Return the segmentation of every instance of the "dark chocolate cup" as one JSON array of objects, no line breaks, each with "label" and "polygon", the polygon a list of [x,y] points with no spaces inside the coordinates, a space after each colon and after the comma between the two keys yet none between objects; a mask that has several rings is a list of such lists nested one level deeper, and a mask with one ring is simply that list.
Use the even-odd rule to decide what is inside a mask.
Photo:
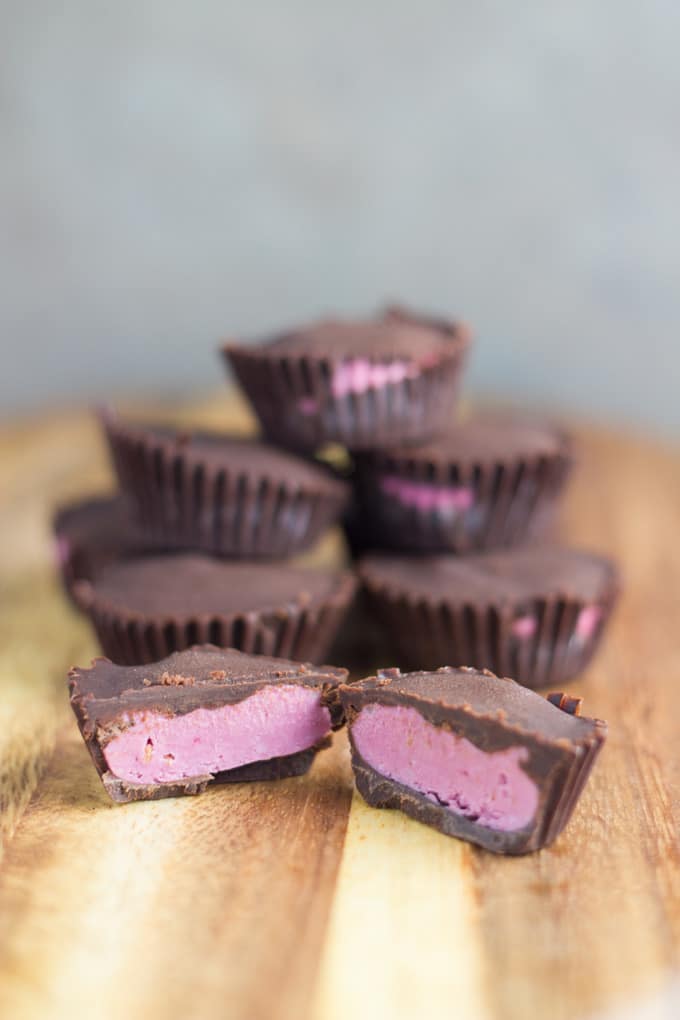
[{"label": "dark chocolate cup", "polygon": [[[575,594],[557,591],[517,603],[467,600],[464,592],[446,597],[415,597],[402,590],[395,590],[371,577],[370,571],[360,566],[359,571],[372,609],[382,624],[402,669],[435,670],[445,665],[487,669],[499,676],[507,676],[530,688],[559,687],[585,670],[596,653],[617,600],[619,591],[618,572],[612,562],[602,559],[606,575],[597,602],[579,598]],[[597,607],[599,618],[593,633],[584,641],[578,636],[577,625],[581,612]],[[513,624],[526,613],[538,622],[534,634],[521,639],[513,631]]]},{"label": "dark chocolate cup", "polygon": [[[458,384],[470,339],[470,331],[462,324],[416,316],[398,309],[386,312],[387,318],[428,327],[450,339],[450,345],[430,361],[418,365],[412,377],[340,396],[333,394],[331,382],[336,371],[349,360],[329,351],[324,356],[312,351],[302,354],[285,354],[267,346],[225,345],[222,352],[248,397],[267,437],[274,443],[296,450],[311,452],[330,442],[340,443],[352,450],[379,448],[399,442],[415,443],[440,433],[450,422],[457,396]],[[372,355],[368,349],[364,357],[376,364],[388,364],[393,360],[388,356]]]},{"label": "dark chocolate cup", "polygon": [[[595,718],[582,718],[582,726],[561,728],[561,733],[543,729],[545,715],[540,710],[536,719],[526,692],[511,692],[515,681],[503,680],[496,696],[481,695],[485,705],[475,704],[476,691],[483,690],[487,680],[499,681],[492,673],[464,667],[457,669],[441,668],[429,677],[436,683],[422,692],[390,690],[391,681],[399,682],[399,670],[383,669],[375,676],[340,686],[340,697],[346,716],[352,763],[357,788],[371,807],[397,809],[449,836],[466,839],[490,851],[507,854],[524,854],[551,844],[566,825],[607,736],[607,723]],[[442,727],[488,753],[514,746],[524,748],[523,771],[536,784],[538,796],[534,817],[521,828],[500,830],[482,822],[477,814],[452,810],[450,804],[442,803],[433,791],[429,794],[390,777],[366,760],[355,742],[356,719],[368,705],[409,706],[435,727]],[[554,706],[570,715],[580,715],[580,700],[558,692],[547,697]],[[449,689],[455,693],[460,674],[471,674],[465,701],[457,697],[449,701]]]},{"label": "dark chocolate cup", "polygon": [[75,585],[75,596],[79,606],[89,615],[104,653],[113,662],[122,665],[148,664],[195,645],[210,644],[225,648],[230,647],[248,653],[315,663],[323,662],[352,602],[356,589],[356,579],[350,572],[338,573],[337,585],[329,596],[308,601],[302,598],[265,611],[249,611],[227,614],[146,614],[130,610],[98,597],[95,586],[84,580]]},{"label": "dark chocolate cup", "polygon": [[92,580],[97,570],[111,563],[143,553],[148,548],[132,517],[126,500],[119,494],[109,496],[93,497],[62,506],[55,510],[52,521],[55,544],[54,558],[66,592],[75,604],[74,587],[79,580]]},{"label": "dark chocolate cup", "polygon": [[[558,431],[554,453],[537,456],[518,456],[502,461],[480,459],[463,464],[436,462],[413,451],[375,451],[357,455],[355,481],[356,500],[344,522],[349,545],[354,556],[371,549],[396,550],[423,553],[448,552],[459,554],[514,546],[545,535],[553,522],[560,498],[573,465],[573,454],[570,439]],[[396,478],[403,482],[436,486],[452,486],[473,494],[470,506],[454,511],[405,505],[385,491],[385,478]]]},{"label": "dark chocolate cup", "polygon": [[102,421],[121,488],[128,496],[147,548],[199,551],[222,557],[245,559],[280,559],[293,556],[311,547],[327,529],[337,523],[349,499],[350,487],[321,466],[299,460],[300,474],[296,478],[294,457],[269,447],[265,455],[276,473],[268,474],[267,463],[258,464],[257,452],[263,448],[255,443],[252,464],[230,465],[227,453],[223,460],[205,456],[176,436],[126,424],[106,415]]}]

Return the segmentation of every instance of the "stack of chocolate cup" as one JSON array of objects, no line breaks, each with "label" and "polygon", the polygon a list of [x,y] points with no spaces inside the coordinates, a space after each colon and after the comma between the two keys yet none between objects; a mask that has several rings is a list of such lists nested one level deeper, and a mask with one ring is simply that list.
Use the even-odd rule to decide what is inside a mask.
[{"label": "stack of chocolate cup", "polygon": [[[81,732],[108,794],[119,802],[198,793],[209,785],[302,775],[346,722],[357,786],[369,805],[399,808],[419,821],[497,852],[524,853],[549,844],[564,827],[606,736],[606,723],[578,717],[581,701],[558,692],[544,698],[490,672],[513,677],[527,687],[559,684],[585,666],[595,650],[617,594],[616,568],[602,557],[542,542],[572,464],[571,442],[558,427],[514,416],[461,417],[456,411],[458,385],[470,341],[469,330],[462,325],[392,309],[365,322],[323,321],[273,338],[260,346],[229,344],[223,350],[260,419],[265,439],[170,428],[101,415],[119,486],[117,495],[64,509],[54,519],[66,590],[91,619],[107,657],[69,675],[71,702]],[[363,678],[347,684],[348,669],[321,666],[355,595],[358,573],[369,609],[385,629],[390,667],[366,678],[367,658],[356,662]],[[343,518],[358,571],[303,568],[291,561]],[[340,444],[348,472],[343,478],[322,459],[328,444]]]},{"label": "stack of chocolate cup", "polygon": [[326,321],[275,337],[261,346],[227,345],[223,351],[247,394],[269,441],[308,456],[330,443],[343,445],[351,456],[354,499],[345,519],[348,539],[372,611],[382,623],[393,654],[400,666],[421,669],[466,665],[513,677],[530,688],[559,684],[582,670],[594,654],[616,599],[618,581],[614,564],[599,556],[545,542],[573,462],[571,439],[555,425],[516,414],[477,414],[463,418],[456,410],[458,386],[471,334],[465,325],[391,308],[381,317],[367,322]]},{"label": "stack of chocolate cup", "polygon": [[354,596],[357,581],[351,571],[304,569],[288,561],[311,546],[342,516],[349,498],[349,486],[325,468],[256,439],[206,432],[180,433],[166,426],[127,422],[108,412],[101,418],[121,491],[110,499],[90,500],[58,511],[54,520],[58,554],[66,587],[76,604],[90,616],[105,654],[114,662],[128,665],[150,663],[201,642],[248,652],[319,662],[323,660]]},{"label": "stack of chocolate cup", "polygon": [[[459,384],[470,343],[470,330],[461,324],[393,308],[367,321],[326,320],[278,335],[259,345],[227,344],[222,350],[261,422],[264,440],[202,431],[182,433],[165,425],[122,420],[109,411],[100,416],[119,483],[119,493],[107,500],[92,500],[60,511],[54,520],[65,585],[78,605],[90,615],[105,653],[120,664],[147,663],[200,642],[319,662],[324,658],[353,599],[357,582],[352,571],[303,570],[287,561],[310,547],[342,517],[370,613],[382,624],[389,654],[403,667],[420,669],[464,665],[508,675],[531,687],[559,684],[584,668],[598,644],[617,594],[616,568],[601,556],[547,544],[542,539],[560,499],[572,462],[571,441],[560,428],[525,417],[493,414],[462,417],[456,409]],[[342,477],[317,457],[330,443],[348,450],[349,477]]]}]

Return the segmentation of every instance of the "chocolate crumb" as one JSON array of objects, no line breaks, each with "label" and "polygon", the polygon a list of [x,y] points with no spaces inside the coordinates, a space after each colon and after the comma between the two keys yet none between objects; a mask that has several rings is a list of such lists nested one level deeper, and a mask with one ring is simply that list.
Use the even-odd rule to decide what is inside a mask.
[{"label": "chocolate crumb", "polygon": [[191,686],[195,684],[195,677],[191,676],[186,676],[179,674],[171,674],[166,671],[160,676],[160,683],[165,686]]},{"label": "chocolate crumb", "polygon": [[580,715],[583,702],[583,698],[571,696],[561,692],[554,692],[547,695],[547,700],[561,710],[575,716]]},{"label": "chocolate crumb", "polygon": [[400,677],[401,675],[400,669],[396,667],[391,667],[378,670],[377,675],[378,681],[388,682],[393,679]]}]

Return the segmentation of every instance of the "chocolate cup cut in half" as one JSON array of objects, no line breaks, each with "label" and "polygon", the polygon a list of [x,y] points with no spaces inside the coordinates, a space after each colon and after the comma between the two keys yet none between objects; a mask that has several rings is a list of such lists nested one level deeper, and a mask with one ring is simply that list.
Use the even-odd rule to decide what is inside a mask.
[{"label": "chocolate cup cut in half", "polygon": [[96,571],[109,564],[144,553],[148,548],[131,515],[126,500],[120,495],[87,498],[58,508],[53,515],[52,524],[55,540],[55,561],[68,594],[73,598],[73,585],[80,580],[92,580]]},{"label": "chocolate cup cut in half", "polygon": [[376,554],[362,560],[358,568],[372,607],[383,624],[398,661],[403,667],[433,669],[445,664],[468,664],[512,677],[526,687],[559,686],[585,669],[599,645],[618,594],[619,580],[615,564],[602,557],[565,547],[543,546],[469,556],[390,557]]},{"label": "chocolate cup cut in half", "polygon": [[348,724],[354,774],[358,789],[368,804],[380,808],[395,808],[445,834],[462,838],[498,853],[523,854],[550,845],[566,825],[606,737],[607,725],[600,720],[576,717],[581,701],[561,694],[545,699],[510,680],[500,679],[487,671],[445,668],[402,675],[398,669],[380,671],[379,675],[339,688]]},{"label": "chocolate cup cut in half", "polygon": [[572,465],[572,453],[570,439],[555,426],[508,415],[475,415],[426,445],[377,450],[356,456],[356,509],[347,522],[349,542],[354,550],[389,549],[419,552],[468,552],[511,546],[542,533],[550,522]]},{"label": "chocolate cup cut in half", "polygon": [[206,432],[180,433],[166,427],[125,423],[106,413],[102,421],[122,490],[128,495],[147,543],[162,548],[196,550],[227,557],[249,559],[290,557],[310,547],[343,514],[351,489],[326,468],[277,449],[257,439]]},{"label": "chocolate cup cut in half", "polygon": [[95,659],[90,669],[73,668],[69,675],[71,703],[82,735],[107,792],[113,800],[121,802],[203,792],[207,784],[277,779],[306,773],[319,749],[329,746],[331,732],[345,721],[337,692],[348,671],[328,666],[317,667],[282,659],[246,655],[235,650],[206,645],[193,647],[147,666],[118,666],[105,659]]},{"label": "chocolate cup cut in half", "polygon": [[456,398],[458,381],[470,339],[469,329],[462,324],[415,315],[395,307],[376,319],[361,321],[325,320],[275,337],[259,345],[228,344],[221,350],[253,405],[266,435],[275,443],[297,450],[312,451],[329,442],[338,442],[353,450],[420,441],[443,430],[450,420]]},{"label": "chocolate cup cut in half", "polygon": [[101,570],[92,582],[79,582],[75,587],[76,598],[93,623],[105,655],[118,664],[146,664],[196,644],[207,643],[251,653],[322,662],[355,593],[356,581],[352,573],[298,568],[286,565],[221,561],[193,554],[174,555],[140,558]]}]

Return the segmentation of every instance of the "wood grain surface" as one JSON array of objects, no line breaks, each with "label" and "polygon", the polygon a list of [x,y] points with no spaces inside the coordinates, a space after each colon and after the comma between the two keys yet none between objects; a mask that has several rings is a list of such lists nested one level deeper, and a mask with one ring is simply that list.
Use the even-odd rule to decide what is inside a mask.
[{"label": "wood grain surface", "polygon": [[[353,791],[345,736],[341,734],[304,779],[211,789],[200,797],[120,806],[110,804],[94,772],[68,707],[65,678],[69,665],[87,664],[98,648],[88,626],[67,603],[53,574],[49,517],[55,503],[111,485],[102,445],[89,415],[77,412],[6,424],[0,433],[0,1017],[7,1020],[70,1020],[80,1014],[103,1020],[212,1020],[439,1018],[507,1020],[680,1016],[680,452],[599,429],[577,428],[581,457],[561,523],[568,539],[611,553],[621,561],[626,589],[605,645],[590,671],[570,688],[585,699],[585,712],[609,720],[610,738],[569,827],[552,848],[521,859],[499,858],[434,832],[396,813],[369,809]],[[222,397],[172,412],[182,420],[249,429],[243,405]],[[342,542],[332,535],[313,558],[336,559]]]}]

